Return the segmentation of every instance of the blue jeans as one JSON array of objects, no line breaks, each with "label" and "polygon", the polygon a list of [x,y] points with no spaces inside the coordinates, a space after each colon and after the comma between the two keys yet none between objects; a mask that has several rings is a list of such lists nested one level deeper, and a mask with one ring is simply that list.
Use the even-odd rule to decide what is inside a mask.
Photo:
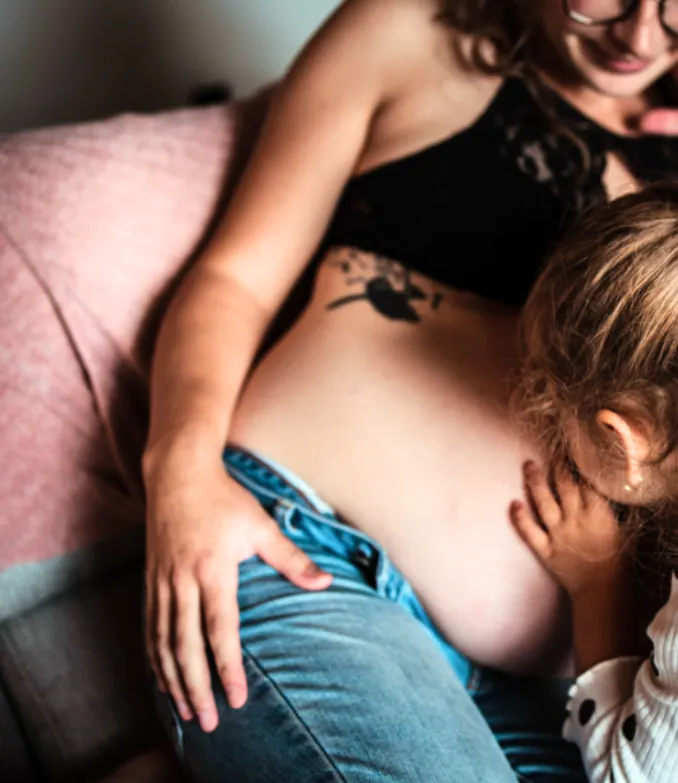
[{"label": "blue jeans", "polygon": [[469,783],[513,783],[517,780],[586,783],[577,749],[560,738],[568,682],[518,679],[474,666],[440,635],[409,585],[376,542],[341,522],[333,510],[295,476],[259,456],[231,446],[225,451],[224,462],[231,476],[251,491],[289,537],[335,578],[329,590],[304,593],[256,557],[241,564],[239,586],[242,643],[249,688],[249,701],[241,711],[230,710],[213,666],[212,677],[221,721],[215,733],[205,735],[195,722],[182,722],[168,697],[157,693],[160,715],[188,774],[199,783]]}]

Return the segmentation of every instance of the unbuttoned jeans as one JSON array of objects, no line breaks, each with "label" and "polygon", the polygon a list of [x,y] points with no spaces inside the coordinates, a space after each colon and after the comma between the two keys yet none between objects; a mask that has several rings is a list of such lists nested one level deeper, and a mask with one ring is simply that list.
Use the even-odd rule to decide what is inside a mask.
[{"label": "unbuttoned jeans", "polygon": [[182,722],[169,697],[156,692],[159,714],[189,776],[201,783],[510,783],[521,780],[555,783],[586,783],[578,749],[561,738],[568,682],[559,680],[519,679],[473,665],[440,635],[410,586],[377,543],[344,523],[313,490],[281,466],[243,449],[230,447],[224,453],[225,466],[233,478],[248,488],[291,540],[334,577],[330,589],[311,593],[296,587],[256,556],[240,564],[238,597],[241,616],[241,637],[250,698],[242,710],[231,710],[211,660],[213,682],[219,713],[219,727],[213,734],[203,733],[196,721]]}]

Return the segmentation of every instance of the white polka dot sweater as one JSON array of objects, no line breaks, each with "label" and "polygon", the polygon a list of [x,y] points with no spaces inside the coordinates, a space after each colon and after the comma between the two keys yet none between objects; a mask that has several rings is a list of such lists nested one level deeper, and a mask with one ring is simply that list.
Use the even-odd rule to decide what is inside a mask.
[{"label": "white polka dot sweater", "polygon": [[655,649],[649,660],[638,658],[619,658],[601,663],[580,676],[570,691],[569,714],[564,727],[564,736],[580,747],[591,783],[678,783],[678,579],[673,577],[670,599],[656,616],[648,630]]}]

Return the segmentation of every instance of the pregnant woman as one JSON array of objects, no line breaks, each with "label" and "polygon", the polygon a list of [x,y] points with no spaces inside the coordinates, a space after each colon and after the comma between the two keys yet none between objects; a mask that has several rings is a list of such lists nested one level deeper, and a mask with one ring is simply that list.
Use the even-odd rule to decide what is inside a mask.
[{"label": "pregnant woman", "polygon": [[678,3],[649,0],[492,1],[348,0],[304,52],[278,92],[260,142],[227,215],[168,313],[158,345],[154,371],[151,432],[143,466],[148,494],[148,648],[161,691],[160,704],[187,769],[198,781],[437,781],[583,780],[579,756],[559,738],[570,657],[567,602],[561,590],[508,525],[508,504],[521,490],[521,464],[534,450],[515,433],[507,408],[515,351],[515,315],[551,246],[580,210],[652,179],[678,173],[678,143],[644,135],[660,127],[670,87],[663,78],[678,60]]}]

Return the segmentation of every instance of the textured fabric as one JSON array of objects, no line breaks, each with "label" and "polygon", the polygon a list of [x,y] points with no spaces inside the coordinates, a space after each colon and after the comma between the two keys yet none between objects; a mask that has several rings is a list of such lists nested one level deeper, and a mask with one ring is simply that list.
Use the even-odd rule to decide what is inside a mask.
[{"label": "textured fabric", "polygon": [[0,456],[0,567],[53,557],[117,534],[143,520],[140,460],[147,419],[147,372],[150,350],[162,305],[175,280],[200,243],[233,173],[234,138],[244,138],[258,124],[259,104],[249,104],[248,110],[224,106],[186,110],[146,117],[129,115],[98,123],[0,136],[0,430],[3,446]]},{"label": "textured fabric", "polygon": [[579,745],[585,760],[591,783],[674,783],[678,778],[678,578],[673,577],[670,599],[657,615],[647,631],[654,646],[653,658],[643,661],[639,658],[622,658],[604,662],[581,675],[571,690],[568,716],[563,735]]},{"label": "textured fabric", "polygon": [[22,733],[21,727],[17,723],[15,714],[8,700],[1,681],[0,682],[0,780],[12,783],[38,783],[38,771],[30,756],[29,748]]},{"label": "textured fabric", "polygon": [[5,623],[0,629],[0,677],[40,766],[50,780],[72,782],[78,775],[109,766],[132,749],[145,747],[157,732],[150,695],[145,680],[141,618],[141,572],[136,570],[69,593],[49,604]]},{"label": "textured fabric", "polygon": [[140,754],[120,767],[114,772],[102,779],[99,783],[180,783],[185,780],[169,750],[157,748]]},{"label": "textured fabric", "polygon": [[70,553],[37,562],[21,563],[0,572],[0,623],[7,619],[40,606],[48,601],[97,577],[112,573],[121,568],[142,563],[145,529],[140,525],[120,535]]},{"label": "textured fabric", "polygon": [[5,763],[18,767],[25,760],[15,727],[19,725],[41,772],[53,781],[93,780],[117,767],[111,780],[168,780],[170,766],[147,755],[124,765],[130,754],[142,749],[157,731],[141,671],[140,568],[128,578],[112,576],[104,582],[87,581],[140,561],[142,538],[143,504],[139,467],[147,417],[147,373],[151,348],[164,303],[208,230],[221,198],[226,199],[256,136],[267,102],[267,92],[253,100],[232,106],[185,110],[151,116],[124,116],[97,123],[0,136],[0,465],[0,634],[0,687],[7,686],[8,705],[0,698],[0,780],[23,781],[24,777],[7,777]]}]

